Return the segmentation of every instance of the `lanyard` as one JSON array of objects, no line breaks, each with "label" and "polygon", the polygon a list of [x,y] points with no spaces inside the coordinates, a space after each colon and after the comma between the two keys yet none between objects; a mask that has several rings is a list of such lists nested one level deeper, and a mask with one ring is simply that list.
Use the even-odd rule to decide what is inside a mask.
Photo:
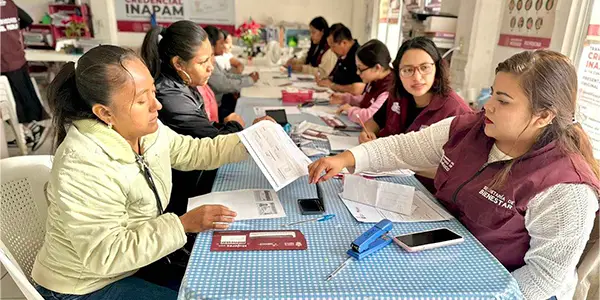
[{"label": "lanyard", "polygon": [[155,196],[157,209],[158,211],[158,215],[162,215],[163,213],[163,209],[159,194],[158,193],[156,186],[153,179],[151,175],[150,169],[143,157],[144,156],[138,155],[140,154],[135,153],[136,157],[136,161],[140,166],[140,167],[149,186],[153,192]]}]

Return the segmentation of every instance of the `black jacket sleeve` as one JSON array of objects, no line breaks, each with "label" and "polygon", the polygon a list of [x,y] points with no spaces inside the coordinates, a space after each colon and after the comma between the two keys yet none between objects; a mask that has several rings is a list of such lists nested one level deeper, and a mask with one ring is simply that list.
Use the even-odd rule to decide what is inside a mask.
[{"label": "black jacket sleeve", "polygon": [[28,14],[23,10],[19,7],[17,6],[19,22],[19,26],[21,30],[22,29],[29,27],[33,22],[33,19],[31,18],[29,14]]},{"label": "black jacket sleeve", "polygon": [[194,99],[193,95],[188,94],[174,88],[169,88],[157,91],[157,97],[163,106],[159,113],[159,117],[162,122],[176,132],[183,135],[188,135],[197,138],[202,138],[206,137],[213,138],[218,135],[234,133],[244,129],[238,122],[228,122],[224,124],[211,122],[207,116],[202,99]]}]

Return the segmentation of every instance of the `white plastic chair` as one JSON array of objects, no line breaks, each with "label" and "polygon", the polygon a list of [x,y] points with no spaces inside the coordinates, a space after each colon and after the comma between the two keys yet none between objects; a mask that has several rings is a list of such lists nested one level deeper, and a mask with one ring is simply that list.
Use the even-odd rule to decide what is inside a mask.
[{"label": "white plastic chair", "polygon": [[2,117],[2,121],[8,121],[9,124],[13,131],[15,136],[16,142],[20,150],[22,155],[26,155],[28,151],[25,141],[25,136],[21,125],[18,120],[16,113],[16,105],[12,91],[7,76],[0,76],[0,110]]},{"label": "white plastic chair", "polygon": [[1,183],[0,204],[0,229],[3,254],[9,255],[7,259],[1,258],[10,273],[8,263],[15,262],[14,266],[26,280],[17,275],[10,274],[26,296],[28,291],[21,286],[32,284],[31,272],[35,258],[44,241],[48,204],[45,191],[46,185],[49,180],[52,163],[52,155],[41,155],[37,156],[21,156],[8,158],[0,160]]},{"label": "white plastic chair", "polygon": [[10,257],[6,252],[6,248],[4,244],[0,242],[0,261],[4,266],[7,271],[24,296],[28,299],[43,300],[43,298],[37,291],[34,286],[30,283],[28,279],[22,272],[19,266],[13,263],[14,258]]}]

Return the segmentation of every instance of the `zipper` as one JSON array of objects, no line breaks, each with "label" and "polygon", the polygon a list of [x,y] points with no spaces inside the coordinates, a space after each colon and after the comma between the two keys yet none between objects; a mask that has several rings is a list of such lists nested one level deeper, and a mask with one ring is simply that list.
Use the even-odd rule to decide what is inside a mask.
[{"label": "zipper", "polygon": [[461,184],[452,195],[452,203],[456,204],[456,198],[459,192],[466,184],[470,182],[483,172],[483,171],[491,164],[486,162],[483,166],[479,168],[479,170],[466,181]]}]

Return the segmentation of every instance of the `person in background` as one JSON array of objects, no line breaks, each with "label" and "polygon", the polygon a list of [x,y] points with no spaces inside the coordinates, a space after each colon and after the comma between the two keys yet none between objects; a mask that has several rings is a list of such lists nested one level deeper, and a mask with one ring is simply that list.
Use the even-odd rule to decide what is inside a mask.
[{"label": "person in background", "polygon": [[590,235],[598,209],[598,194],[600,190],[600,169],[594,157],[590,140],[575,117],[576,109],[577,77],[576,70],[567,57],[559,53],[546,50],[520,52],[497,65],[492,95],[482,112],[447,118],[420,131],[390,136],[361,145],[334,157],[324,158],[310,165],[309,182],[325,181],[346,167],[356,172],[367,171],[383,171],[403,168],[418,169],[439,168],[435,177],[436,198],[499,260],[515,279],[525,299],[572,299],[578,279],[576,267]]},{"label": "person in background", "polygon": [[[446,118],[472,112],[470,108],[463,99],[451,89],[449,82],[449,70],[438,49],[430,39],[423,37],[419,37],[406,41],[402,44],[393,63],[394,85],[386,104],[374,114],[372,119],[365,123],[365,128],[358,137],[361,144],[380,137],[420,130]],[[436,168],[429,170],[421,170],[416,176],[430,192],[435,193],[433,179]]]},{"label": "person in background", "polygon": [[329,47],[327,42],[327,38],[329,35],[329,27],[327,21],[322,17],[320,16],[313,19],[309,24],[309,28],[311,41],[311,45],[305,58],[295,59],[293,58],[287,61],[284,66],[287,67],[291,65],[294,72],[298,72],[315,75],[318,74],[330,74],[336,64],[338,58]]},{"label": "person in background", "polygon": [[391,60],[390,54],[385,44],[374,38],[357,49],[355,60],[356,60],[357,71],[363,82],[367,84],[362,95],[356,96],[349,93],[334,93],[331,97],[330,104],[341,104],[338,113],[346,113],[351,121],[358,123],[367,122],[379,110],[386,101],[394,81],[394,76],[390,66]]},{"label": "person in background", "polygon": [[359,95],[363,93],[365,85],[358,74],[355,59],[356,52],[360,45],[353,37],[349,29],[341,23],[336,23],[330,27],[327,41],[330,48],[338,57],[338,59],[335,66],[327,78],[321,78],[326,74],[317,74],[316,81],[319,86],[329,88],[335,92],[350,93],[354,95]]},{"label": "person in background", "polygon": [[[48,130],[38,122],[48,117],[44,109],[33,85],[32,80],[29,74],[28,65],[26,60],[21,30],[31,25],[33,21],[31,17],[11,0],[0,1],[0,20],[2,25],[5,30],[0,31],[0,45],[1,49],[0,62],[0,72],[2,76],[6,76],[9,82],[15,102],[18,121],[22,124],[26,138],[27,144],[31,146],[32,151],[36,151],[43,143],[48,134]],[[16,145],[15,141],[8,144]]]},{"label": "person in background", "polygon": [[[156,97],[163,107],[159,112],[159,119],[167,126],[179,134],[186,135],[196,138],[213,138],[220,135],[242,131],[245,124],[241,116],[232,113],[225,117],[225,123],[214,122],[209,119],[202,95],[210,97],[211,93],[203,88],[199,92],[198,87],[206,86],[213,69],[213,51],[207,33],[200,27],[191,21],[183,20],[171,24],[168,28],[156,27],[150,30],[146,35],[142,46],[141,55],[155,80],[156,90]],[[186,212],[188,198],[210,192],[216,171],[187,171],[173,170],[173,191],[171,195],[172,200],[167,210],[181,215]],[[218,117],[212,110],[213,118]]]},{"label": "person in background", "polygon": [[[203,205],[180,216],[164,212],[163,207],[168,206],[172,183],[170,172],[171,167],[181,170],[213,169],[227,163],[237,162],[247,158],[247,151],[236,134],[200,139],[177,134],[157,119],[162,106],[155,96],[154,80],[144,63],[133,51],[110,45],[102,45],[89,50],[77,61],[77,67],[71,62],[64,66],[50,85],[48,91],[49,103],[52,109],[56,148],[47,190],[48,212],[45,239],[33,265],[32,276],[36,290],[46,299],[176,299],[178,287],[186,267],[175,265],[172,257],[187,241],[186,234],[215,229],[226,229],[237,214],[221,205]],[[144,272],[148,265],[161,265],[160,269]]]},{"label": "person in background", "polygon": [[244,66],[237,58],[235,58],[231,52],[233,46],[233,42],[231,34],[225,30],[220,30],[225,37],[223,47],[223,54],[215,56],[215,60],[218,65],[223,69],[230,72],[238,74],[242,74]]},{"label": "person in background", "polygon": [[[217,64],[215,64],[213,72],[208,81],[209,86],[214,91],[219,108],[219,114],[221,117],[234,112],[237,101],[237,99],[242,88],[252,86],[259,78],[258,72],[253,72],[248,75],[233,74],[224,70]],[[222,31],[215,27],[210,25],[203,28],[207,34],[215,55],[216,56],[222,55],[224,51],[225,37]]]}]

